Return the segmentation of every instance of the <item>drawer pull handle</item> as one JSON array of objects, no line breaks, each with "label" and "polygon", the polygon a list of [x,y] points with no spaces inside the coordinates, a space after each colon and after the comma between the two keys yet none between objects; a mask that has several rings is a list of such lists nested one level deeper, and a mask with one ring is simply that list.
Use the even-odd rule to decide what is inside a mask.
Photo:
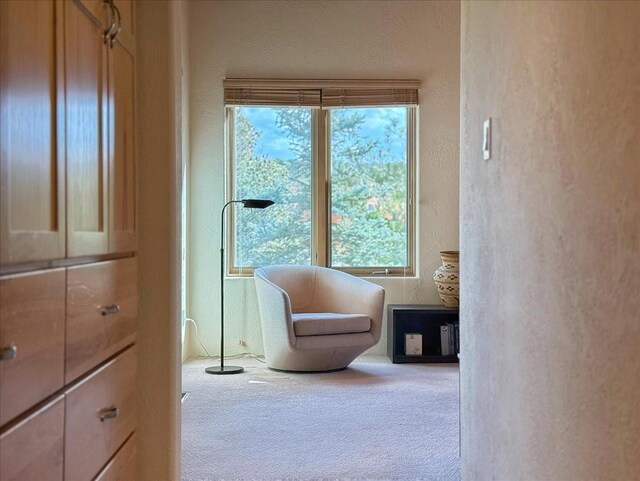
[{"label": "drawer pull handle", "polygon": [[113,407],[103,411],[100,417],[100,421],[103,422],[106,420],[111,419],[117,418],[120,412],[118,407]]},{"label": "drawer pull handle", "polygon": [[11,344],[9,347],[3,348],[0,352],[0,360],[3,361],[15,359],[17,355],[17,347],[15,344]]},{"label": "drawer pull handle", "polygon": [[116,314],[120,312],[120,306],[117,304],[112,304],[108,306],[101,306],[101,314],[104,316],[111,314]]}]

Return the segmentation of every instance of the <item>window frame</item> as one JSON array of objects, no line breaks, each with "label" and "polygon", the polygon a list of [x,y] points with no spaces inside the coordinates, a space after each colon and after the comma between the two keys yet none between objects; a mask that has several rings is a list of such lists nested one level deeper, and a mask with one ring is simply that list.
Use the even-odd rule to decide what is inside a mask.
[{"label": "window frame", "polygon": [[391,277],[415,277],[415,225],[417,221],[415,213],[416,178],[417,156],[417,107],[406,106],[407,112],[406,155],[406,238],[406,251],[407,266],[384,266],[344,267],[331,265],[331,230],[330,226],[331,198],[330,191],[332,186],[330,168],[330,131],[329,110],[321,110],[325,115],[325,155],[323,160],[325,164],[326,174],[326,196],[325,203],[327,210],[325,218],[325,227],[327,231],[325,237],[326,266],[362,277],[382,276]]},{"label": "window frame", "polygon": [[[416,227],[417,219],[415,201],[417,192],[418,138],[418,105],[398,105],[407,109],[406,155],[406,251],[407,266],[394,266],[336,267],[331,265],[331,213],[330,142],[330,109],[313,108],[311,123],[312,154],[311,205],[312,212],[311,227],[311,265],[328,267],[362,277],[414,277],[416,272]],[[235,108],[241,105],[225,105],[225,195],[224,202],[235,199]],[[252,277],[255,267],[241,267],[235,265],[236,254],[235,249],[235,210],[231,209],[228,213],[225,223],[226,234],[225,275],[229,277]],[[377,107],[375,105],[359,105],[351,108]],[[273,105],[273,109],[284,105]],[[254,105],[247,101],[246,106]],[[271,107],[266,104],[261,107]]]}]

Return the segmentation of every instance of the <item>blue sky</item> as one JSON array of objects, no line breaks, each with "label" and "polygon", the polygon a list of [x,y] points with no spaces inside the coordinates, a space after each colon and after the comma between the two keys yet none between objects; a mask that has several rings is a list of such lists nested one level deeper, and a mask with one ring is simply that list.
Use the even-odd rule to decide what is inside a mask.
[{"label": "blue sky", "polygon": [[[242,107],[242,112],[260,133],[255,150],[257,155],[288,160],[293,157],[288,145],[288,140],[282,131],[276,127],[277,108]],[[385,126],[389,124],[392,118],[397,118],[403,131],[406,132],[406,116],[404,108],[361,108],[357,110],[365,114],[365,121],[361,128],[360,133],[364,138],[374,138],[379,137],[384,138]],[[406,142],[405,138],[400,138],[391,143],[392,158],[405,158]],[[337,110],[332,112],[339,114]]]}]

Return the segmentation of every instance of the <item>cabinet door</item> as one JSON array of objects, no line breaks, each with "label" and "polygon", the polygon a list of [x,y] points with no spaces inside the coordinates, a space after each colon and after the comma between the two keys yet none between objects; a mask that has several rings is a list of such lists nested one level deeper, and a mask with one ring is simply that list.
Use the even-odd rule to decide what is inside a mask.
[{"label": "cabinet door", "polygon": [[[128,40],[133,39],[134,35],[134,18],[135,0],[112,0],[120,15],[120,30],[118,37],[124,36],[128,37]],[[117,14],[111,11],[109,0],[75,0],[80,2],[86,10],[88,10],[97,20],[101,22],[102,26],[107,28],[117,21]]]},{"label": "cabinet door", "polygon": [[121,31],[118,37],[119,39],[126,37],[126,42],[131,42],[135,36],[135,2],[132,0],[114,0],[114,3],[121,15]]},{"label": "cabinet door", "polygon": [[132,51],[120,41],[122,31],[109,51],[109,73],[110,127],[109,143],[110,199],[109,205],[110,219],[109,252],[130,252],[136,250],[136,182],[134,100],[134,57]]},{"label": "cabinet door", "polygon": [[58,89],[62,90],[63,82],[56,79],[56,65],[62,49],[62,31],[56,32],[56,5],[53,0],[0,1],[0,261],[1,265],[65,257],[64,168],[63,141],[56,142],[56,136],[60,135],[57,119],[62,111],[57,109]]},{"label": "cabinet door", "polygon": [[107,253],[108,249],[108,176],[107,153],[108,102],[107,89],[107,48],[104,42],[104,26],[82,5],[68,0],[64,5],[65,23],[66,138],[67,156],[67,257]]}]

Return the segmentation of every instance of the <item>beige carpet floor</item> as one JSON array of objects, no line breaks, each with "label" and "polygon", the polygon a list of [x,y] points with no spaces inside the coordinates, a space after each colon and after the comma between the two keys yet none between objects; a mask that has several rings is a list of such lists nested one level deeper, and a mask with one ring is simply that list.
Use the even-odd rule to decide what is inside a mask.
[{"label": "beige carpet floor", "polygon": [[459,480],[458,422],[459,392],[457,364],[392,364],[386,357],[361,356],[345,371],[320,374],[294,374],[271,371],[263,364],[252,358],[237,359],[226,363],[245,366],[245,374],[218,376],[206,374],[203,369],[218,362],[210,360],[192,360],[183,365],[183,390],[191,392],[182,405],[182,481],[384,481]]}]

